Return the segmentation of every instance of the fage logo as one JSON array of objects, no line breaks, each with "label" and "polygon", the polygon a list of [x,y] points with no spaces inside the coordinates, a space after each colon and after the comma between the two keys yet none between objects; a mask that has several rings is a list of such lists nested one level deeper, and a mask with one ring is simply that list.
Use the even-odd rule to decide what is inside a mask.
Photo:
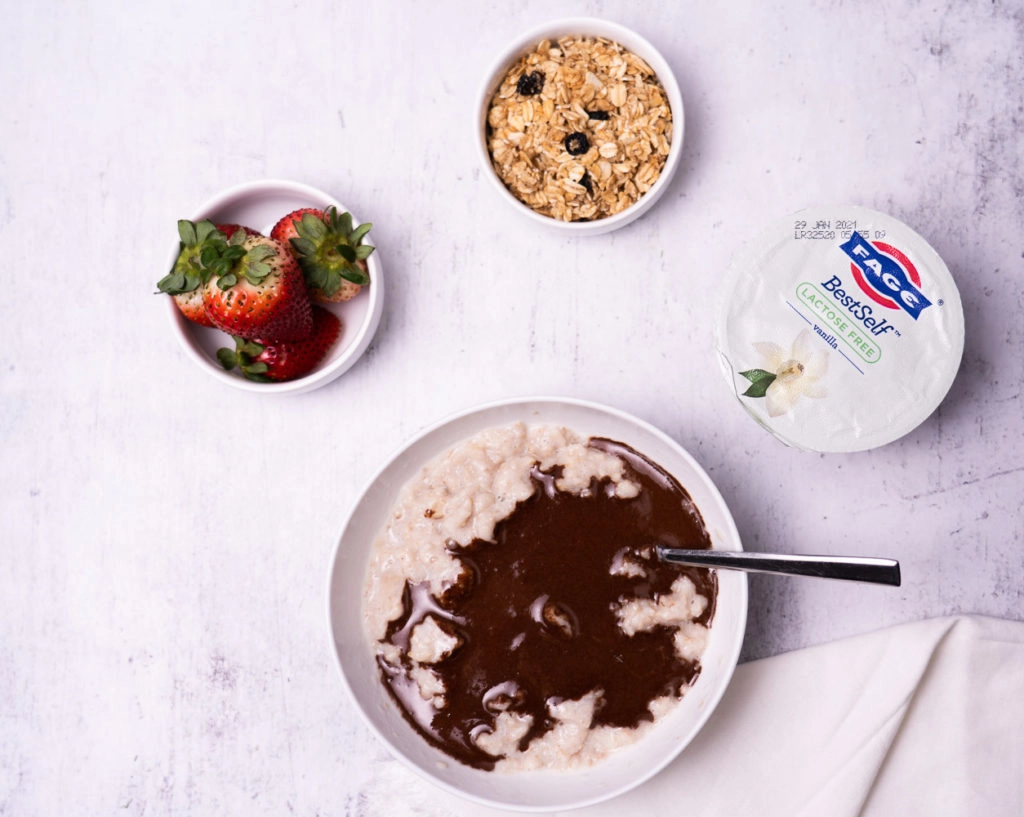
[{"label": "fage logo", "polygon": [[920,291],[921,276],[906,255],[891,245],[878,241],[870,242],[860,233],[855,232],[840,248],[852,259],[851,270],[854,278],[860,288],[876,303],[890,309],[903,309],[916,321],[923,310],[932,304]]}]

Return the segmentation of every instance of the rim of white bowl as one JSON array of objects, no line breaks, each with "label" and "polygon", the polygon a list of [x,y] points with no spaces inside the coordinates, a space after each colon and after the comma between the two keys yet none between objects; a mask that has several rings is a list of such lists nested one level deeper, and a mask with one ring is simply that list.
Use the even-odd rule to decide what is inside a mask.
[{"label": "rim of white bowl", "polygon": [[[377,251],[366,260],[372,285],[365,288],[367,303],[365,313],[354,333],[341,352],[306,376],[291,381],[263,383],[248,380],[238,374],[224,370],[219,363],[202,349],[198,339],[200,331],[217,332],[191,323],[182,314],[171,297],[167,297],[167,307],[172,329],[185,353],[202,369],[223,383],[242,390],[264,394],[297,394],[307,392],[325,385],[343,374],[364,354],[375,334],[383,314],[384,278]],[[260,179],[241,183],[225,189],[206,200],[191,219],[197,221],[210,217],[216,212],[256,195],[276,192],[306,202],[297,206],[325,207],[333,204],[341,213],[349,210],[338,199],[313,186],[284,179]],[[170,268],[178,254],[176,249],[170,256]],[[368,236],[364,243],[374,245],[372,239]],[[231,336],[221,333],[229,344]]]},{"label": "rim of white bowl", "polygon": [[460,789],[407,756],[381,729],[364,708],[349,679],[340,655],[334,623],[332,599],[345,534],[367,495],[391,466],[420,441],[444,428],[474,415],[528,404],[556,404],[606,414],[648,433],[671,449],[695,471],[711,499],[721,510],[725,529],[723,538],[742,550],[742,541],[730,510],[715,483],[686,448],[655,426],[621,409],[581,398],[536,395],[494,400],[453,412],[423,428],[400,444],[364,484],[345,516],[332,551],[326,586],[326,604],[328,645],[347,697],[359,714],[361,720],[399,762],[422,779],[462,799],[489,807],[525,813],[543,813],[561,810],[572,810],[609,801],[643,785],[676,759],[701,731],[731,684],[745,637],[749,593],[746,573],[732,571],[738,590],[734,602],[738,624],[737,636],[720,658],[723,675],[720,683],[704,703],[700,715],[687,738],[657,761],[646,765],[643,772],[625,784],[570,803],[522,804],[485,797]]},{"label": "rim of white bowl", "polygon": [[[677,79],[666,59],[652,43],[636,31],[621,24],[600,18],[588,17],[571,17],[551,21],[534,27],[519,35],[503,48],[488,70],[478,92],[474,119],[476,151],[484,172],[501,197],[517,211],[536,223],[568,232],[584,235],[598,235],[623,227],[642,216],[660,199],[677,171],[681,157],[685,130],[685,116],[683,100]],[[566,222],[538,213],[520,200],[508,189],[494,171],[486,139],[486,123],[488,110],[495,91],[512,64],[532,46],[549,37],[566,34],[595,35],[615,41],[646,61],[655,72],[668,97],[672,112],[673,130],[669,155],[657,181],[640,199],[625,210],[610,217],[586,222]]]}]

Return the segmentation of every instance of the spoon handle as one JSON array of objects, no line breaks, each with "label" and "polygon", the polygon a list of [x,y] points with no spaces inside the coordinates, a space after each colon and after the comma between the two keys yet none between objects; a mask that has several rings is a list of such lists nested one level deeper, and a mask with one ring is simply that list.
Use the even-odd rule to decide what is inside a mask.
[{"label": "spoon handle", "polygon": [[858,581],[896,586],[900,586],[901,580],[899,563],[893,559],[863,557],[813,556],[706,550],[687,550],[656,546],[658,557],[663,561],[681,564],[787,575],[798,575]]}]

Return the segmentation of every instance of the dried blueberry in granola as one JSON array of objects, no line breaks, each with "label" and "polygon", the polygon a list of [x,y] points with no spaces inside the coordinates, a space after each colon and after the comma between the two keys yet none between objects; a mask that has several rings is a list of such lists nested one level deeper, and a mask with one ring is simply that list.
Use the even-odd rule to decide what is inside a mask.
[{"label": "dried blueberry in granola", "polygon": [[519,78],[516,87],[517,93],[524,96],[531,96],[539,94],[543,88],[544,80],[544,74],[538,71],[531,72],[522,74]]},{"label": "dried blueberry in granola", "polygon": [[574,132],[565,137],[564,143],[566,151],[571,155],[576,156],[584,154],[589,150],[590,146],[589,140],[585,134],[581,132]]}]

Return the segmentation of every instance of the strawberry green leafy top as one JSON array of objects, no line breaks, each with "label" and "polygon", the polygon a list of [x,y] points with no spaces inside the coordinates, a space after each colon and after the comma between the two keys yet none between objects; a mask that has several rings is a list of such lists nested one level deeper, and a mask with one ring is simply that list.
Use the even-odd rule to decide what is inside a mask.
[{"label": "strawberry green leafy top", "polygon": [[362,286],[370,283],[370,279],[359,264],[371,255],[376,247],[361,243],[373,226],[368,222],[354,228],[351,214],[347,212],[340,213],[333,205],[326,208],[322,219],[310,213],[305,213],[295,224],[297,236],[290,240],[308,285],[323,291],[325,295],[331,296],[340,288],[343,279]]},{"label": "strawberry green leafy top", "polygon": [[226,243],[226,238],[210,220],[203,220],[197,224],[187,220],[178,220],[178,230],[180,241],[179,253],[170,272],[157,283],[159,291],[172,295],[179,295],[194,291],[207,283],[211,275],[208,260],[221,253],[221,249]]}]

